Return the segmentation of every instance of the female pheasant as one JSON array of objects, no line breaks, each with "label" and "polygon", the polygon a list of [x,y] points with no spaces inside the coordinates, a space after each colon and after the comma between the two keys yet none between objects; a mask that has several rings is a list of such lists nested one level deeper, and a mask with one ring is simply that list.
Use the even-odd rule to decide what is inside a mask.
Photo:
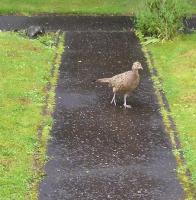
[{"label": "female pheasant", "polygon": [[139,62],[134,62],[132,66],[132,70],[114,76],[110,78],[102,78],[97,80],[97,82],[106,83],[108,83],[111,88],[112,86],[113,90],[113,95],[114,93],[111,103],[112,104],[113,102],[116,107],[116,98],[115,100],[116,94],[123,94],[124,96],[124,104],[123,104],[125,108],[131,108],[131,106],[126,104],[126,100],[130,93],[136,89],[139,83],[140,79],[139,73],[138,70],[143,69],[141,63]]}]

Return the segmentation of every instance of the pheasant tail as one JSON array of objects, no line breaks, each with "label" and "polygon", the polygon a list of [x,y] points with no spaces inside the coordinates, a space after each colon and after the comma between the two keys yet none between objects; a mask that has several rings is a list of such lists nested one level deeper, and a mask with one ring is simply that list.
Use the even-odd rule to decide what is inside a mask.
[{"label": "pheasant tail", "polygon": [[102,78],[95,81],[97,82],[106,83],[110,83],[111,79],[112,78]]}]

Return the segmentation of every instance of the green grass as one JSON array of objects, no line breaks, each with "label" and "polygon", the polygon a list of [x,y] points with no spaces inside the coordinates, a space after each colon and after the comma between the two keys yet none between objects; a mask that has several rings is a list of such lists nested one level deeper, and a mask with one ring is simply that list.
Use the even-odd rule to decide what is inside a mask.
[{"label": "green grass", "polygon": [[[77,14],[92,15],[96,14],[99,15],[131,15],[136,12],[144,2],[146,0],[1,0],[0,9],[0,13],[5,14],[12,14],[17,13],[27,15],[31,14],[46,13],[72,14]],[[196,14],[196,0],[186,0],[191,2],[191,12]]]},{"label": "green grass", "polygon": [[124,14],[132,14],[138,6],[138,2],[142,2],[142,0],[19,0],[21,1],[15,0],[1,0],[0,13],[20,13],[24,14],[41,13],[47,12],[48,13],[73,14],[115,14],[119,15]]},{"label": "green grass", "polygon": [[190,13],[196,14],[196,0],[187,0],[189,3],[191,7],[190,8]]},{"label": "green grass", "polygon": [[162,44],[161,43],[155,44],[148,46],[152,54],[153,59],[155,64],[154,65],[158,71],[159,75],[163,81],[162,86],[171,108],[171,114],[176,124],[179,133],[179,137],[188,167],[190,169],[192,176],[194,185],[196,186],[196,122],[196,58],[196,33],[191,35],[182,36],[172,41],[166,42]]},{"label": "green grass", "polygon": [[[18,200],[29,199],[31,198],[26,198],[30,189],[32,192],[32,182],[36,182],[34,179],[40,178],[36,172],[37,168],[42,166],[34,166],[35,161],[33,157],[41,151],[41,155],[36,155],[37,159],[42,159],[38,162],[44,164],[41,160],[44,159],[45,150],[41,150],[47,147],[40,146],[38,138],[38,129],[41,125],[47,127],[47,131],[51,123],[51,115],[43,116],[42,113],[43,106],[45,105],[45,98],[47,93],[46,86],[49,81],[51,82],[51,66],[54,59],[55,52],[57,51],[56,47],[44,45],[44,43],[51,44],[50,40],[54,40],[54,36],[46,36],[39,40],[30,40],[22,37],[14,33],[4,32],[0,32],[0,123],[0,194],[0,198],[6,200]],[[46,138],[41,141],[46,143],[49,131],[43,136]],[[50,111],[52,106],[52,99],[49,103]],[[54,100],[54,94],[50,97]]]}]

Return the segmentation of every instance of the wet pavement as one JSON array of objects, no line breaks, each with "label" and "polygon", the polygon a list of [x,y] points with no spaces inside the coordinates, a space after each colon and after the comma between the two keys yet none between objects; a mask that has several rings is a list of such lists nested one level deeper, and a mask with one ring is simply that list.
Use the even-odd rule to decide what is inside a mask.
[{"label": "wet pavement", "polygon": [[[132,27],[134,22],[134,18],[133,17],[123,16],[120,17],[116,16],[106,16],[108,17],[100,16],[64,16],[47,15],[41,16],[35,16],[31,17],[25,16],[6,16],[0,15],[0,30],[16,30],[25,29],[32,25],[38,25],[43,26],[46,30],[50,30],[51,31],[61,29],[59,30],[66,31],[110,31],[114,30],[119,31],[124,31],[128,29],[126,28]],[[189,19],[184,21],[185,26],[190,30],[196,30],[196,15],[194,15]]]},{"label": "wet pavement", "polygon": [[101,16],[97,17],[87,16],[57,16],[49,15],[47,16],[36,16],[32,17],[22,16],[0,16],[0,30],[4,30],[25,29],[32,25],[37,25],[44,26],[45,29],[50,31],[59,29],[63,31],[111,31],[113,30],[118,31],[122,31],[127,29],[127,27],[131,27],[134,21],[129,19],[131,18],[126,16],[122,17],[115,16],[107,17]]},{"label": "wet pavement", "polygon": [[[158,102],[155,96],[152,83],[145,59],[138,41],[133,32],[129,31],[131,27],[131,23],[127,17],[103,18],[105,17],[83,18],[69,23],[69,17],[63,20],[63,25],[57,20],[53,20],[54,27],[49,23],[50,29],[59,29],[66,30],[66,40],[65,51],[62,60],[57,88],[56,89],[56,108],[54,114],[54,122],[51,135],[48,146],[48,155],[50,158],[45,167],[46,175],[40,186],[40,200],[105,200],[109,199],[118,200],[175,200],[184,199],[184,192],[177,178],[175,158],[172,153],[171,146],[160,115]],[[141,74],[141,83],[138,89],[128,99],[128,103],[132,104],[132,109],[125,109],[122,107],[123,101],[122,97],[118,97],[117,103],[116,107],[110,104],[112,93],[111,89],[106,86],[94,82],[97,78],[108,77],[121,72],[131,69],[132,63],[137,60],[140,61],[144,68]],[[71,26],[63,26],[65,20]],[[25,27],[28,22],[21,23],[21,27]],[[39,20],[36,24],[40,24]]]}]

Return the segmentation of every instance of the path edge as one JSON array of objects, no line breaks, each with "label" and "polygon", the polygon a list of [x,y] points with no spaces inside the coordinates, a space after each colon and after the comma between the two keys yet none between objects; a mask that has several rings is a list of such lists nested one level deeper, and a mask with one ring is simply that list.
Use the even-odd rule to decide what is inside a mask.
[{"label": "path edge", "polygon": [[160,113],[162,117],[164,125],[164,130],[168,137],[169,138],[172,149],[173,154],[176,160],[177,171],[176,172],[181,185],[185,193],[185,200],[192,200],[196,199],[196,195],[194,192],[196,189],[193,184],[193,183],[190,170],[188,168],[185,158],[184,153],[181,147],[178,131],[175,123],[171,114],[169,103],[164,93],[164,91],[162,87],[162,81],[155,67],[152,55],[148,48],[144,45],[142,43],[142,38],[139,37],[137,33],[135,33],[138,38],[147,63],[147,66],[149,70],[153,84],[154,91],[160,107]]},{"label": "path edge", "polygon": [[49,140],[53,121],[52,116],[54,111],[55,103],[55,96],[56,96],[55,92],[57,84],[59,74],[59,70],[61,63],[62,57],[63,51],[64,53],[65,34],[59,30],[56,32],[56,36],[54,40],[54,44],[56,52],[55,53],[50,70],[50,79],[46,86],[45,90],[46,90],[45,102],[42,109],[42,120],[37,130],[38,145],[37,146],[35,152],[33,156],[33,162],[32,166],[33,176],[32,180],[30,184],[30,187],[26,195],[25,199],[32,200],[37,200],[39,197],[39,185],[45,174],[44,168],[46,163],[48,159],[47,154],[47,150],[48,138]]}]

